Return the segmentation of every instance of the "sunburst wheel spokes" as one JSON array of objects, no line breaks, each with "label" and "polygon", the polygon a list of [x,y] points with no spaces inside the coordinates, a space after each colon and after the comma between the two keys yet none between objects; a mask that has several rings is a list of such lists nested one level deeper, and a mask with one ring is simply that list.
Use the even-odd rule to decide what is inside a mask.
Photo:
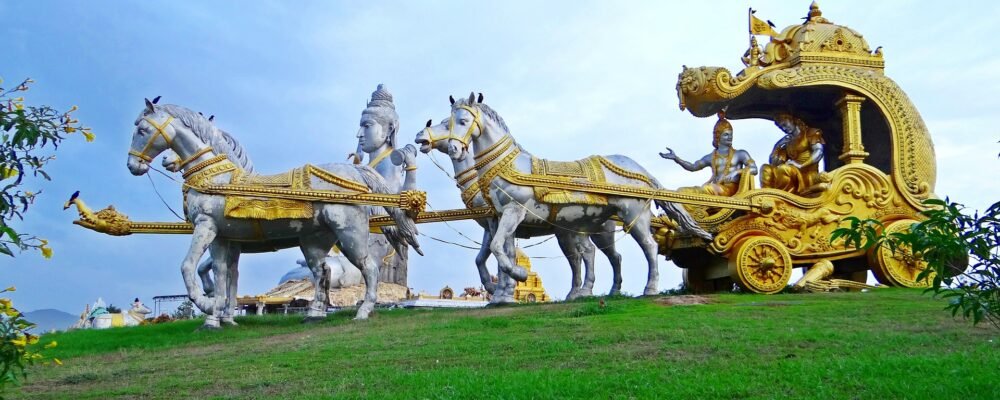
[{"label": "sunburst wheel spokes", "polygon": [[[917,280],[918,276],[927,268],[927,263],[913,253],[909,247],[899,247],[894,251],[884,246],[870,251],[868,256],[872,271],[879,282],[883,284],[900,287],[919,288],[925,288],[930,286],[934,278],[933,272],[926,280]],[[892,222],[885,227],[883,232],[887,235],[909,231],[910,226],[917,221],[910,219],[905,219]]]},{"label": "sunburst wheel spokes", "polygon": [[729,258],[730,277],[744,288],[753,292],[769,294],[780,292],[788,284],[793,266],[790,256],[782,243],[775,239],[764,236],[756,236],[741,240],[735,247]]}]

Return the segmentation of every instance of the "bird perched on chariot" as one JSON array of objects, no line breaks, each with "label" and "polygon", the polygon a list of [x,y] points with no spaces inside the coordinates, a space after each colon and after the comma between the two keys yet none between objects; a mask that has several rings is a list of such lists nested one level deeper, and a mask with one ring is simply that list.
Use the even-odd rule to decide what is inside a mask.
[{"label": "bird perched on chariot", "polygon": [[[880,46],[873,51],[861,33],[827,19],[814,1],[804,21],[777,31],[750,12],[750,45],[742,57],[743,68],[735,73],[724,67],[683,67],[676,86],[680,109],[698,117],[719,117],[732,143],[730,120],[753,119],[771,120],[783,134],[767,158],[758,156],[762,164],[758,172],[753,160],[741,160],[739,150],[719,147],[701,167],[712,164],[714,181],[706,182],[705,191],[769,205],[760,209],[747,211],[691,205],[685,206],[699,224],[715,236],[710,243],[678,236],[662,228],[656,236],[662,253],[668,253],[683,270],[686,286],[696,292],[729,289],[735,283],[752,292],[775,293],[787,287],[794,267],[816,267],[806,276],[812,279],[825,276],[864,283],[870,269],[881,284],[919,288],[930,283],[915,279],[925,266],[905,250],[860,250],[831,240],[831,234],[849,216],[879,220],[887,232],[901,232],[920,219],[919,212],[927,208],[923,201],[934,197],[936,167],[933,144],[922,118],[903,90],[883,72],[886,60]],[[671,159],[678,158],[670,150],[660,156]],[[767,38],[762,48],[757,37]]]}]

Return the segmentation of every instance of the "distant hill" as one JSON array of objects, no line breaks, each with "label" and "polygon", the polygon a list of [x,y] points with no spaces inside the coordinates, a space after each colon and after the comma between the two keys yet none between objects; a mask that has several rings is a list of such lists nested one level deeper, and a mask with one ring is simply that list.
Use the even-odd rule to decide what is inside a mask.
[{"label": "distant hill", "polygon": [[32,329],[33,334],[39,334],[46,333],[54,329],[64,331],[73,325],[80,317],[60,310],[52,309],[43,309],[23,313],[25,318],[38,326]]}]

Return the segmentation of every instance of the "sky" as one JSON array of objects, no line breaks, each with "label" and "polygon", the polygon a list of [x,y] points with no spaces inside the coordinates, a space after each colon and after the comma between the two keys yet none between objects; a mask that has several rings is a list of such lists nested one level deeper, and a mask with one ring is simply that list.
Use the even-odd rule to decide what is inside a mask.
[{"label": "sky", "polygon": [[[682,65],[743,68],[739,60],[748,45],[746,7],[781,27],[802,22],[810,1],[555,1],[454,2],[450,1],[287,2],[107,1],[0,1],[1,75],[7,87],[29,76],[37,82],[25,96],[29,104],[81,109],[73,115],[99,135],[91,144],[78,135],[64,142],[48,169],[52,182],[30,181],[25,188],[43,192],[17,229],[49,239],[55,256],[47,261],[34,252],[0,258],[0,286],[17,285],[14,301],[23,310],[54,308],[77,313],[99,296],[111,304],[126,305],[136,296],[151,305],[153,296],[185,293],[178,267],[190,244],[188,235],[105,236],[70,224],[77,214],[60,208],[74,190],[95,210],[111,204],[135,221],[177,221],[159,199],[148,178],[131,176],[125,165],[133,124],[146,99],[161,95],[164,102],[216,115],[215,123],[241,140],[260,173],[278,173],[307,163],[340,162],[354,149],[360,113],[379,82],[392,92],[401,122],[399,143],[410,143],[429,117],[436,121],[449,115],[447,96],[483,92],[486,102],[504,118],[518,142],[538,156],[564,161],[594,154],[623,154],[635,159],[669,188],[702,184],[709,171],[690,173],[656,155],[666,145],[690,161],[710,152],[713,118],[697,118],[679,110],[674,87]],[[883,46],[887,75],[900,85],[923,115],[936,147],[938,178],[935,192],[980,210],[1000,198],[997,121],[1000,57],[988,41],[1000,16],[1000,6],[993,2],[826,1],[820,4],[825,18],[863,33],[872,48]],[[475,251],[420,238],[425,257],[410,253],[409,287],[433,293],[446,285],[456,288],[480,285],[473,261]],[[239,294],[259,294],[271,289],[302,255],[297,249],[241,257]],[[570,289],[569,269],[553,240],[527,250],[550,296],[561,300]],[[764,161],[781,133],[767,120],[734,120],[735,146]],[[435,210],[463,207],[453,182],[421,154],[418,182]],[[628,237],[616,243],[624,258],[624,292],[639,294],[645,284],[646,266],[637,245]],[[482,232],[474,222],[419,225],[425,235],[474,246],[455,231],[478,240]],[[154,173],[151,179],[168,204],[178,211],[182,200],[178,184]],[[598,253],[595,293],[606,292],[612,283],[609,263]],[[660,259],[660,290],[679,285],[682,271]],[[436,160],[450,170],[448,159],[439,153]],[[521,240],[522,247],[544,239]]]}]

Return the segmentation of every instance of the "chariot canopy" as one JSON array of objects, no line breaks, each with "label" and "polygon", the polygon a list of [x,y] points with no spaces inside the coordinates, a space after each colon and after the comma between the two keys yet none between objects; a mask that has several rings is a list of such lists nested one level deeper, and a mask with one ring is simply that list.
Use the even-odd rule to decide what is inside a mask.
[{"label": "chariot canopy", "polygon": [[735,74],[721,66],[683,67],[676,86],[680,108],[698,117],[713,116],[724,108],[729,119],[758,118],[772,120],[778,112],[789,112],[811,126],[822,130],[827,148],[824,158],[825,169],[829,172],[849,163],[865,163],[890,176],[905,203],[917,210],[925,209],[921,201],[933,196],[936,176],[935,156],[932,142],[922,118],[903,90],[884,73],[885,60],[881,46],[872,50],[861,33],[825,18],[818,5],[813,1],[805,23],[788,26],[779,32],[763,32],[770,39],[762,49],[752,34],[750,47],[743,56],[744,69]]}]

